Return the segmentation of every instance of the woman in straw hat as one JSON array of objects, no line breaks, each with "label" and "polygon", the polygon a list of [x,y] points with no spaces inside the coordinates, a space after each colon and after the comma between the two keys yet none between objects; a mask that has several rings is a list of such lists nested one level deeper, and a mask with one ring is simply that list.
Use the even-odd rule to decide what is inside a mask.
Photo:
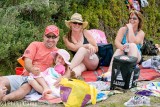
[{"label": "woman in straw hat", "polygon": [[82,16],[82,15],[78,13],[74,13],[71,17],[71,19],[67,21],[66,19],[65,22],[66,26],[70,29],[68,33],[65,35],[63,39],[66,46],[73,54],[74,56],[71,62],[70,68],[71,72],[71,77],[75,77],[75,78],[81,75],[82,72],[86,70],[95,70],[97,68],[99,61],[98,56],[95,54],[98,50],[98,48],[95,40],[94,39],[86,29],[85,29],[88,24],[88,22],[87,21],[83,21]]}]

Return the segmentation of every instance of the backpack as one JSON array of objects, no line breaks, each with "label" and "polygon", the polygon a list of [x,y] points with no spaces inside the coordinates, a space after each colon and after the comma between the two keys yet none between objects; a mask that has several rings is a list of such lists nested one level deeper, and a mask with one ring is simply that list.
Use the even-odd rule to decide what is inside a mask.
[{"label": "backpack", "polygon": [[113,45],[107,42],[106,36],[104,32],[100,30],[96,29],[92,29],[88,31],[90,32],[90,33],[95,40],[97,44],[98,48],[98,54],[97,52],[99,59],[99,66],[109,66],[111,60],[113,55]]},{"label": "backpack", "polygon": [[142,48],[141,49],[142,55],[157,55],[159,51],[158,49],[153,42],[154,41],[148,40],[145,38],[143,44]]}]

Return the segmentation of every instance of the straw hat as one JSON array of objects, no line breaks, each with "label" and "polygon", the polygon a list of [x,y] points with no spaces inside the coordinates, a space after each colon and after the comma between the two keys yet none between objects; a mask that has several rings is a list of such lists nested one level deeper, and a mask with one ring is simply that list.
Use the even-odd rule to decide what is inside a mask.
[{"label": "straw hat", "polygon": [[82,25],[84,29],[88,24],[88,22],[86,21],[83,22],[82,15],[78,13],[74,13],[71,17],[71,19],[67,21],[66,19],[65,22],[65,23],[68,28],[70,28],[70,27],[69,23],[71,22],[75,22],[82,23],[84,24]]}]

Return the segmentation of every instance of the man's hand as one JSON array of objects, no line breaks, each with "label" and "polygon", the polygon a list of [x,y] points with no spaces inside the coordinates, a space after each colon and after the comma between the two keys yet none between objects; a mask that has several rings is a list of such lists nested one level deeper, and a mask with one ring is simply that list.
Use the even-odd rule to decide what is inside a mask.
[{"label": "man's hand", "polygon": [[40,68],[36,67],[32,67],[31,71],[33,75],[38,76],[39,75],[41,71],[40,72]]}]

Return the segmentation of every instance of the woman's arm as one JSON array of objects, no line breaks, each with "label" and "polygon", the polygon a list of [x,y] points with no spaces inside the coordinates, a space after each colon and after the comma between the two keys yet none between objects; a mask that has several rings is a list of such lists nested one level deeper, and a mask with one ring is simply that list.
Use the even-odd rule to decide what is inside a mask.
[{"label": "woman's arm", "polygon": [[89,43],[87,48],[90,49],[92,48],[93,53],[94,53],[98,52],[98,48],[97,44],[95,40],[90,33],[86,30],[83,31],[85,37],[88,41]]},{"label": "woman's arm", "polygon": [[[66,36],[65,37],[64,35],[63,40],[65,44],[68,49],[74,51],[75,52],[81,47],[83,47],[89,49],[92,47],[94,47],[89,44],[77,43],[76,44],[72,43],[68,40]],[[97,47],[97,49],[98,49],[98,48]]]},{"label": "woman's arm", "polygon": [[128,29],[128,33],[127,37],[128,35],[128,40],[130,43],[141,44],[143,41],[145,34],[142,30],[136,32],[137,33],[135,37],[135,33],[134,34],[132,23],[131,25],[130,23],[126,25]]},{"label": "woman's arm", "polygon": [[122,42],[123,37],[125,32],[126,32],[127,28],[125,27],[121,27],[118,31],[117,35],[115,39],[115,46],[119,49],[124,50],[124,47],[121,42]]}]

